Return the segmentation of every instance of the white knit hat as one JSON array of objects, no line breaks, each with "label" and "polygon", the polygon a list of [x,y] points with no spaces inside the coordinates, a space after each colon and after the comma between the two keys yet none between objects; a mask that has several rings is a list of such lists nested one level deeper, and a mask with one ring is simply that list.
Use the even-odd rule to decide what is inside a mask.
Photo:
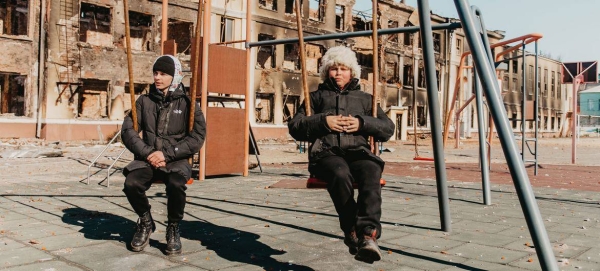
[{"label": "white knit hat", "polygon": [[358,64],[355,52],[353,52],[350,48],[343,46],[337,46],[329,49],[321,59],[321,63],[320,74],[323,81],[329,78],[329,68],[334,65],[342,65],[347,67],[351,69],[353,78],[360,78],[361,68]]}]

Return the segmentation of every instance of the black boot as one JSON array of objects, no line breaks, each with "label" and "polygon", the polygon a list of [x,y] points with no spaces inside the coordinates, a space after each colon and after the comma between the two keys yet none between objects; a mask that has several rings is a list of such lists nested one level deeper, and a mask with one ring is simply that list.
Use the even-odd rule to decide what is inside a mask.
[{"label": "black boot", "polygon": [[148,245],[149,241],[150,234],[156,229],[155,224],[149,211],[138,218],[136,227],[136,231],[131,242],[131,247],[133,251],[137,252],[141,251]]},{"label": "black boot", "polygon": [[355,254],[355,259],[361,261],[368,263],[372,263],[381,259],[382,255],[377,243],[377,231],[374,229],[367,231],[359,237],[358,246],[358,251],[356,255]]},{"label": "black boot", "polygon": [[358,239],[355,230],[351,230],[353,231],[347,232],[344,235],[344,244],[348,246],[350,255],[354,255],[357,254],[358,248]]},{"label": "black boot", "polygon": [[179,223],[177,222],[169,222],[166,231],[167,246],[165,251],[167,255],[180,254],[182,249],[182,245],[180,240]]}]

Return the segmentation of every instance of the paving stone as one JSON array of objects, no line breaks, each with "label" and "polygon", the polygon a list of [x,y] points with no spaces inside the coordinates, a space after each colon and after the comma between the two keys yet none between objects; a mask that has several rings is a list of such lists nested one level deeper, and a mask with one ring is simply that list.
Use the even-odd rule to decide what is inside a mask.
[{"label": "paving stone", "polygon": [[473,269],[468,269],[471,270],[475,270],[498,271],[522,271],[527,269],[523,269],[516,267],[500,264],[493,263],[482,261],[469,259],[463,263],[463,266],[459,267],[452,267],[448,269],[443,270],[446,271],[452,271],[465,270],[464,266],[468,266]]},{"label": "paving stone", "polygon": [[443,254],[439,252],[431,252],[407,248],[397,249],[388,249],[387,247],[381,246],[383,253],[382,261],[401,266],[400,270],[404,267],[408,267],[420,270],[426,270],[430,271],[437,270],[445,270],[454,266],[457,266],[467,270],[477,270],[475,269],[470,269],[470,266],[462,263],[466,261],[466,258],[454,255]]},{"label": "paving stone", "polygon": [[576,258],[579,260],[593,262],[600,263],[600,248],[594,248],[590,249]]},{"label": "paving stone", "polygon": [[45,270],[49,271],[51,270],[70,271],[85,270],[87,269],[77,267],[64,262],[59,261],[55,260],[49,260],[41,262],[23,265],[10,267],[10,270],[15,271],[22,271],[41,270]]},{"label": "paving stone", "polygon": [[12,250],[26,246],[22,243],[5,237],[4,238],[5,234],[1,234],[0,237],[0,252],[3,251],[8,251]]},{"label": "paving stone", "polygon": [[42,261],[52,260],[55,257],[33,247],[27,246],[8,250],[0,250],[0,268],[4,268],[26,264]]},{"label": "paving stone", "polygon": [[531,254],[530,252],[516,251],[503,248],[482,245],[471,243],[467,243],[467,244],[447,250],[447,253],[464,257],[471,259],[476,259],[482,261],[505,264],[507,264],[513,261]]},{"label": "paving stone", "polygon": [[52,236],[61,236],[59,235],[74,233],[75,231],[71,229],[59,226],[49,224],[45,223],[41,223],[35,226],[24,228],[19,228],[13,231],[12,230],[8,233],[11,238],[18,240],[26,240],[37,239]]},{"label": "paving stone", "polygon": [[452,248],[457,247],[465,243],[463,242],[448,239],[447,237],[445,238],[436,237],[413,234],[391,240],[387,240],[386,243],[390,243],[398,246],[411,248],[418,249],[425,251],[429,251],[436,252],[446,251]]},{"label": "paving stone", "polygon": [[497,247],[501,247],[510,243],[516,239],[514,238],[510,238],[505,236],[494,234],[489,234],[478,232],[464,231],[460,231],[456,230],[448,235],[448,239],[450,239],[464,242],[465,243],[473,243],[477,244],[493,246]]}]

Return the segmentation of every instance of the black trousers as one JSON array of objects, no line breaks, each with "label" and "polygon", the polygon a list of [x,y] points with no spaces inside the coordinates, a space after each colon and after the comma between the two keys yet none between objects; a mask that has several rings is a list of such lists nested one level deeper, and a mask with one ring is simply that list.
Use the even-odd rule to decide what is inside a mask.
[{"label": "black trousers", "polygon": [[157,179],[163,181],[166,186],[168,222],[178,222],[182,220],[184,215],[184,210],[186,202],[186,185],[187,179],[179,173],[169,173],[149,167],[145,167],[129,172],[126,177],[123,191],[124,191],[130,204],[136,213],[140,216],[149,211],[151,207],[145,192],[149,189],[153,181]]},{"label": "black trousers", "polygon": [[[380,222],[382,201],[380,180],[382,172],[382,167],[374,161],[368,160],[347,160],[339,156],[329,156],[318,160],[311,173],[317,178],[327,182],[327,189],[329,193],[339,217],[340,227],[345,233],[355,229],[358,235],[365,234],[370,234],[371,230],[377,230],[377,239],[381,234],[381,226]],[[358,184],[358,196],[356,202],[354,198],[354,190],[352,186],[353,181]]]}]

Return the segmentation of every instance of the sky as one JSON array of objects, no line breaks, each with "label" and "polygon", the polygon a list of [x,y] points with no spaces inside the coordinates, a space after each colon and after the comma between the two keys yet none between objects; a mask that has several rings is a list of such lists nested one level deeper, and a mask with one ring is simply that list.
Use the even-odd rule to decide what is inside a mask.
[{"label": "sky", "polygon": [[[563,62],[594,61],[600,61],[600,14],[600,0],[469,0],[468,4],[477,6],[482,14],[484,22],[488,30],[505,30],[505,39],[510,39],[532,33],[541,33],[544,37],[539,40],[538,47],[541,52]],[[446,17],[459,18],[453,0],[428,0],[433,13]],[[366,0],[357,0],[354,10],[370,10],[373,2]],[[406,4],[417,8],[417,0],[406,0]],[[525,49],[532,52],[534,48],[533,42]]]}]

